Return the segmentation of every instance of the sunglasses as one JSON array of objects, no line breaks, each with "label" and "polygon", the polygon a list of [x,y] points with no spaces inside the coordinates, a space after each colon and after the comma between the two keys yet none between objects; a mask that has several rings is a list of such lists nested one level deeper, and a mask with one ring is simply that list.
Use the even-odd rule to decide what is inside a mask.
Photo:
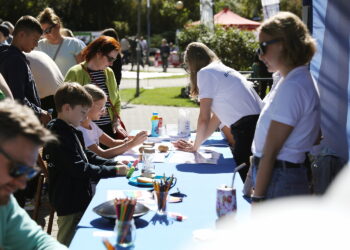
[{"label": "sunglasses", "polygon": [[259,47],[256,52],[257,52],[257,54],[261,56],[265,54],[268,46],[269,45],[276,43],[281,41],[281,39],[274,39],[269,41],[268,41],[260,43],[259,42]]},{"label": "sunglasses", "polygon": [[107,59],[110,63],[114,62],[117,58],[116,56],[115,58],[108,55],[104,55],[108,58]]},{"label": "sunglasses", "polygon": [[19,162],[15,160],[8,154],[3,150],[0,147],[0,153],[6,157],[11,163],[11,166],[9,171],[9,175],[14,178],[21,177],[19,176],[24,176],[29,180],[36,176],[41,170],[40,168],[36,167],[29,166],[25,164]]},{"label": "sunglasses", "polygon": [[45,35],[51,33],[52,29],[57,25],[55,24],[52,25],[44,30],[43,31],[44,36]]}]

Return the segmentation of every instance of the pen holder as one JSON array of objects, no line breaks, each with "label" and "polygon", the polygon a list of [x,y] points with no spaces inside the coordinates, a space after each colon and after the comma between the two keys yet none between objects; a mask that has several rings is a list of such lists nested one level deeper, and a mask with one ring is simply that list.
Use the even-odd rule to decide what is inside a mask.
[{"label": "pen holder", "polygon": [[162,191],[155,191],[155,198],[157,206],[157,213],[158,215],[162,215],[166,214],[167,202],[168,192]]},{"label": "pen holder", "polygon": [[115,229],[117,236],[117,238],[116,245],[120,247],[129,247],[134,245],[135,238],[136,232],[136,228],[134,222],[134,220],[123,221],[121,220],[116,220],[116,224]]}]

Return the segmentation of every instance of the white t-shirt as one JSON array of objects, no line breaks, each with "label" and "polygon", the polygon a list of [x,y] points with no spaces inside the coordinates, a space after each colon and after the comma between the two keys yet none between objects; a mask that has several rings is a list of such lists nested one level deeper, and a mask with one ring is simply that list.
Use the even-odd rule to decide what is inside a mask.
[{"label": "white t-shirt", "polygon": [[39,51],[32,51],[29,53],[25,53],[26,58],[30,63],[30,67],[34,77],[38,92],[39,96],[41,99],[50,95],[54,95],[59,85],[63,82],[64,78],[61,72],[56,64],[46,53]]},{"label": "white t-shirt", "polygon": [[89,126],[90,124],[91,129],[87,129],[81,126],[77,127],[77,129],[81,131],[83,134],[84,142],[86,147],[88,147],[94,144],[99,145],[99,139],[103,134],[104,133],[94,122],[90,122]]},{"label": "white t-shirt", "polygon": [[319,134],[320,128],[320,105],[318,89],[315,82],[306,66],[301,66],[289,72],[286,78],[281,78],[280,81],[264,100],[265,105],[262,110],[258,121],[252,146],[252,151],[255,156],[261,157],[267,134],[270,124],[272,120],[294,127],[293,131],[289,136],[278,154],[277,159],[297,163],[302,163],[305,159],[305,152],[310,151]]},{"label": "white t-shirt", "polygon": [[262,106],[262,102],[249,81],[237,71],[224,65],[224,64],[219,61],[215,61],[200,70],[197,74],[197,80],[199,92],[199,99],[208,98],[212,99],[211,111],[218,117],[223,126],[230,126],[244,116],[259,114]]},{"label": "white t-shirt", "polygon": [[[85,46],[85,44],[78,40],[78,39],[70,37],[64,37],[64,39],[60,49],[55,60],[54,60],[61,71],[64,77],[65,76],[68,70],[73,66],[77,64],[76,57],[81,51]],[[53,58],[59,46],[59,44],[50,44],[47,39],[43,39],[39,41],[38,46],[36,49],[37,50],[44,52],[50,56],[52,58]]]}]

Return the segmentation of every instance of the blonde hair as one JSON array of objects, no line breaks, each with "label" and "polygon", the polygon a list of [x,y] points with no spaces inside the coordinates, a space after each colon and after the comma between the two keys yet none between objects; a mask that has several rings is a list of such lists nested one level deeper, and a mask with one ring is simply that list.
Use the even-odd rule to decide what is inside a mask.
[{"label": "blonde hair", "polygon": [[195,97],[196,96],[198,95],[197,74],[202,68],[208,65],[212,62],[216,60],[219,60],[216,54],[204,44],[199,42],[191,42],[187,47],[185,52],[184,59],[185,62],[188,66],[190,71],[191,91],[191,96]]},{"label": "blonde hair", "polygon": [[46,142],[55,140],[56,138],[52,135],[50,131],[44,128],[34,113],[33,110],[26,106],[20,104],[15,101],[8,99],[6,99],[0,102],[0,137],[1,143],[4,143],[5,141],[13,139],[18,136],[22,136],[33,142],[34,144],[41,145]]},{"label": "blonde hair", "polygon": [[63,29],[62,25],[61,20],[56,14],[52,8],[48,7],[41,11],[37,17],[38,20],[41,24],[46,23],[51,25],[55,25],[59,24]]},{"label": "blonde hair", "polygon": [[264,22],[259,28],[259,32],[262,32],[270,36],[274,39],[280,39],[283,45],[282,56],[288,65],[294,67],[304,65],[310,62],[313,56],[316,51],[316,44],[314,40],[311,36],[305,24],[301,21],[299,17],[292,13],[288,12],[280,12]]},{"label": "blonde hair", "polygon": [[88,84],[84,85],[85,90],[90,94],[94,102],[97,101],[104,99],[108,98],[107,97],[103,90],[97,86],[92,84]]}]

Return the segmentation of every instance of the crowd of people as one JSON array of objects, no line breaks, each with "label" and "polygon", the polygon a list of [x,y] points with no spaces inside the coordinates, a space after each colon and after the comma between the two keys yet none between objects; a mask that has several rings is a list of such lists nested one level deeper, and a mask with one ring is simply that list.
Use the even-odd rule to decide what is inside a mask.
[{"label": "crowd of people", "polygon": [[[62,35],[62,22],[52,8],[46,8],[37,17],[23,16],[15,23],[10,44],[3,42],[0,46],[0,98],[4,99],[0,103],[0,248],[9,249],[54,249],[65,249],[71,242],[77,225],[94,194],[94,185],[102,178],[125,176],[129,169],[125,162],[117,162],[113,158],[144,142],[147,138],[147,133],[143,131],[134,136],[117,137],[121,105],[118,85],[118,73],[121,69],[122,59],[120,55],[128,49],[125,41],[119,39],[114,29],[105,29],[100,36],[86,46],[78,39]],[[276,198],[310,193],[309,167],[305,156],[320,139],[320,104],[317,86],[307,67],[315,52],[316,46],[306,27],[298,17],[288,12],[281,12],[263,23],[259,29],[259,59],[265,64],[276,80],[267,96],[262,100],[245,77],[236,70],[223,64],[215,53],[203,43],[193,42],[187,46],[184,58],[190,77],[192,95],[200,99],[200,110],[195,141],[179,140],[173,144],[181,151],[196,152],[203,142],[219,127],[222,131],[230,146],[237,165],[246,164],[239,174],[249,187],[248,195],[253,203]],[[43,232],[22,208],[28,195],[35,185],[36,174],[40,171],[35,165],[41,146],[43,159],[47,162],[49,175],[49,199],[58,216],[58,242]],[[162,40],[162,53],[165,57],[171,52],[167,40]],[[0,24],[0,34],[10,36],[1,30],[5,24]],[[168,65],[164,58],[164,72]]]}]

